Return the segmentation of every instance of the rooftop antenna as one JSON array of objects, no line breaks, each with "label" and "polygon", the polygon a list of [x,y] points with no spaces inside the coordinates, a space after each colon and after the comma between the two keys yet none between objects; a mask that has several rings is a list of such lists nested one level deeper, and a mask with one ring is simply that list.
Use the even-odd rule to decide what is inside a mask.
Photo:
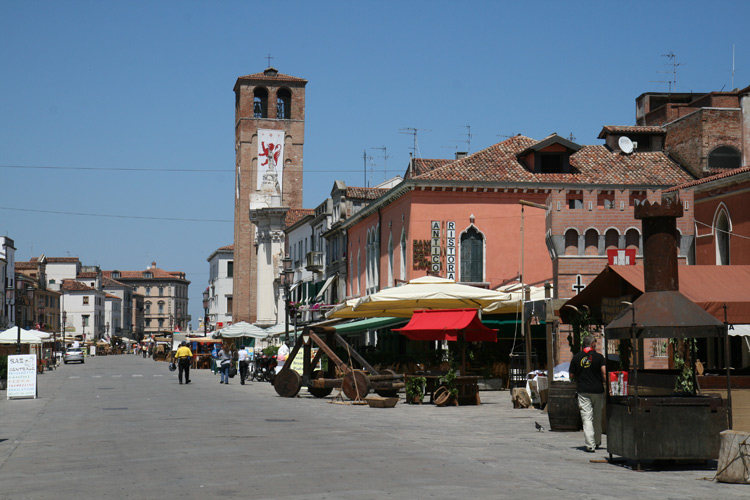
[{"label": "rooftop antenna", "polygon": [[417,136],[419,131],[430,131],[429,129],[407,128],[400,129],[400,133],[404,134],[413,135],[413,145],[412,150],[415,158],[419,157],[418,146]]},{"label": "rooftop antenna", "polygon": [[567,139],[572,142],[575,142],[576,138],[571,131]]},{"label": "rooftop antenna", "polygon": [[[363,150],[363,158],[364,166],[363,164],[364,174],[364,186],[366,187],[370,187],[367,179],[367,175],[368,161],[371,165],[372,156],[368,156],[366,150]],[[372,170],[371,173],[370,178],[372,178]]]},{"label": "rooftop antenna", "polygon": [[732,86],[731,84],[732,90],[734,90],[734,86],[735,66],[735,46],[733,43],[732,60]]},{"label": "rooftop antenna", "polygon": [[268,64],[267,62],[269,69],[271,66],[271,60],[274,58],[269,54],[264,57],[268,60]]},{"label": "rooftop antenna", "polygon": [[467,151],[466,149],[467,154],[470,153],[471,142],[471,138],[473,137],[471,133],[471,129],[470,125],[466,125],[467,133],[467,141],[463,141],[467,143]]},{"label": "rooftop antenna", "polygon": [[682,65],[682,63],[677,63],[677,56],[672,51],[666,54],[662,54],[662,57],[666,57],[671,61],[666,64],[667,66],[672,65],[672,71],[659,71],[656,73],[672,74],[672,79],[667,81],[652,81],[652,83],[669,83],[669,93],[676,92],[676,86],[677,79],[676,75],[677,71],[677,67]]},{"label": "rooftop antenna", "polygon": [[370,149],[379,150],[381,150],[384,154],[380,157],[384,159],[384,181],[387,180],[387,158],[388,160],[389,156],[387,153],[387,148],[384,146],[380,147],[375,147]]}]

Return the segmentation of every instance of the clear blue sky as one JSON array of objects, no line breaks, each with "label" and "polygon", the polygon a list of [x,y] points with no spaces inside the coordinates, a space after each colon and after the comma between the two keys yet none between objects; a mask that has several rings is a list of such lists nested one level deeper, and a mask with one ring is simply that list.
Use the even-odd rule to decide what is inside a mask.
[{"label": "clear blue sky", "polygon": [[[476,2],[416,1],[412,2],[154,1],[1,1],[0,12],[0,233],[16,240],[18,261],[37,256],[78,256],[83,263],[109,269],[143,270],[154,260],[162,269],[185,271],[191,281],[190,308],[195,328],[202,314],[201,293],[208,283],[208,256],[217,248],[233,242],[234,84],[238,76],[263,71],[268,53],[278,71],[307,79],[304,204],[311,209],[327,196],[336,178],[356,187],[404,172],[413,140],[400,129],[419,128],[419,156],[426,158],[450,157],[467,147],[467,125],[471,127],[472,153],[519,133],[541,140],[552,132],[592,145],[603,125],[634,125],[636,96],[648,91],[666,91],[672,76],[665,53],[677,54],[677,91],[710,91],[732,88],[732,49],[736,47],[734,87],[750,86],[750,2],[645,1],[641,2]],[[371,156],[371,172],[364,173],[363,152]]]}]

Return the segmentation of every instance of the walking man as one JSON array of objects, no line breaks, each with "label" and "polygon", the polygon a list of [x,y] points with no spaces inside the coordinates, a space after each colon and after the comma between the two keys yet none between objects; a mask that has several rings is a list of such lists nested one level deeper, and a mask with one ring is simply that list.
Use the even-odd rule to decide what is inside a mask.
[{"label": "walking man", "polygon": [[246,346],[243,345],[239,351],[238,355],[240,378],[240,382],[243,386],[248,373],[249,359],[249,353]]},{"label": "walking man", "polygon": [[183,372],[185,375],[185,383],[187,384],[191,383],[189,373],[193,354],[186,342],[183,341],[175,354],[178,365],[178,380],[181,385],[183,382]]},{"label": "walking man", "polygon": [[604,400],[605,361],[603,356],[596,352],[597,342],[592,335],[587,335],[582,340],[583,350],[575,354],[570,364],[570,375],[577,382],[578,403],[583,425],[586,451],[592,453],[601,445],[602,423],[602,412]]}]

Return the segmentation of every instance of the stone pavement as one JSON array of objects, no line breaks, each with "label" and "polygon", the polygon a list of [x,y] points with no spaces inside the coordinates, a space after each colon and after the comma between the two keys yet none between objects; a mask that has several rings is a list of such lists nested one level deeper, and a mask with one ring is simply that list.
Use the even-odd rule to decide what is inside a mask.
[{"label": "stone pavement", "polygon": [[[582,451],[583,433],[549,433],[547,415],[537,409],[513,410],[508,392],[481,392],[481,407],[442,407],[399,404],[391,410],[336,404],[309,396],[304,388],[298,398],[280,398],[268,383],[218,385],[218,378],[207,371],[192,371],[193,384],[180,385],[165,363],[129,355],[89,358],[84,365],[67,365],[39,376],[39,400],[0,400],[0,499],[118,498],[224,498],[332,500],[406,499],[595,498],[750,498],[750,486],[723,484],[709,481],[716,469],[693,466],[675,467],[635,472],[626,464],[591,463],[592,455]],[[606,452],[597,452],[593,458],[606,459]],[[535,420],[546,429],[537,433]]]}]

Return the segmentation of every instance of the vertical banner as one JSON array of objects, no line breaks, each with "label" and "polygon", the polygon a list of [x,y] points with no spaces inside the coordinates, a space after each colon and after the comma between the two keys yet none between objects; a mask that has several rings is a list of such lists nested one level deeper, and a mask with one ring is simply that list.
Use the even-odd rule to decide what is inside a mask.
[{"label": "vertical banner", "polygon": [[446,278],[451,279],[455,281],[456,277],[456,244],[455,225],[455,221],[446,221]]},{"label": "vertical banner", "polygon": [[440,263],[441,247],[441,225],[440,221],[431,221],[431,250],[430,269],[432,273],[440,273],[441,267]]},{"label": "vertical banner", "polygon": [[258,163],[256,189],[260,189],[264,181],[271,182],[276,181],[281,194],[283,185],[283,164],[284,156],[283,152],[284,142],[284,130],[258,129]]},{"label": "vertical banner", "polygon": [[7,399],[16,398],[36,398],[37,384],[37,359],[35,354],[29,355],[8,355],[7,378]]}]

